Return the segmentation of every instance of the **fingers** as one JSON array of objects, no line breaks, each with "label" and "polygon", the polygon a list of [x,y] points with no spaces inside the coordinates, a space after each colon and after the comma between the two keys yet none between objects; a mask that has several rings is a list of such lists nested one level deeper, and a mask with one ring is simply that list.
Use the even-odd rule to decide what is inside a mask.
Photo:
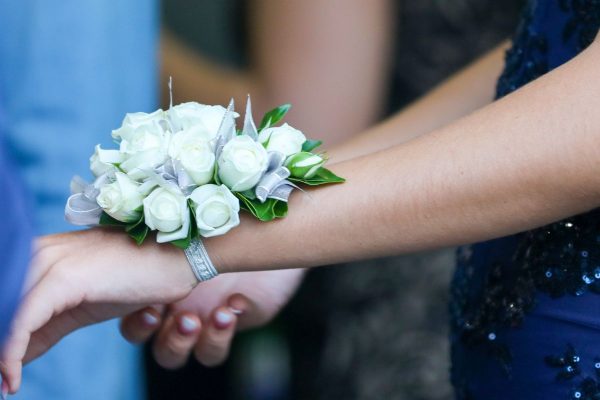
[{"label": "fingers", "polygon": [[144,343],[158,330],[162,321],[162,312],[165,306],[157,306],[153,307],[148,307],[134,313],[128,315],[121,320],[120,329],[122,336],[128,341],[135,344]]},{"label": "fingers", "polygon": [[157,363],[163,367],[169,369],[175,369],[184,365],[189,357],[191,351],[198,339],[201,329],[201,323],[199,318],[193,314],[183,312],[175,315],[168,316],[163,325],[153,345],[153,354]]},{"label": "fingers", "polygon": [[10,392],[14,394],[20,387],[22,362],[28,348],[32,334],[45,325],[54,316],[81,303],[83,296],[76,288],[65,287],[66,280],[59,273],[50,275],[33,288],[30,293],[26,296],[13,324],[12,331],[2,353],[0,368],[3,378],[7,381]]},{"label": "fingers", "polygon": [[208,324],[204,328],[194,349],[194,353],[197,360],[204,365],[209,367],[219,365],[227,358],[229,351],[231,342],[235,332],[237,321],[237,315],[228,307],[219,307],[212,315]]},{"label": "fingers", "polygon": [[247,325],[247,317],[251,314],[257,312],[252,309],[252,305],[249,299],[245,296],[241,294],[234,294],[227,299],[227,305],[232,313],[238,317],[237,328],[242,328]]},{"label": "fingers", "polygon": [[9,392],[8,385],[5,381],[2,381],[0,396],[0,397],[2,400],[6,400],[8,396],[8,390]]},{"label": "fingers", "polygon": [[59,259],[61,254],[59,250],[51,246],[52,242],[51,237],[40,237],[34,241],[32,249],[32,261],[28,270],[23,288],[23,293],[28,293],[46,274],[51,268],[54,263]]}]

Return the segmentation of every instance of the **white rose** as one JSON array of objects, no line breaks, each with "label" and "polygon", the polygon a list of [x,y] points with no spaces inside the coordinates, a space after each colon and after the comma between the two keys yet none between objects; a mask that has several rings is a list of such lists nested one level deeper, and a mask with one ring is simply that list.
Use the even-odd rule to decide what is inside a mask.
[{"label": "white rose", "polygon": [[145,223],[150,229],[160,231],[157,235],[157,242],[162,243],[185,238],[188,234],[190,218],[186,197],[180,192],[178,188],[171,188],[157,187],[143,200]]},{"label": "white rose", "polygon": [[260,180],[267,168],[268,164],[268,154],[262,145],[256,142],[247,135],[233,137],[224,147],[218,161],[218,173],[222,182],[232,190],[241,192],[253,188]]},{"label": "white rose", "polygon": [[[194,128],[195,134],[201,137],[207,141],[213,140],[216,136],[224,116],[226,112],[226,108],[218,105],[213,106],[201,104],[194,102],[186,102],[173,107],[168,112],[170,117],[176,126],[180,129],[186,130]],[[234,113],[236,119],[240,114]]]},{"label": "white rose", "polygon": [[265,129],[259,134],[258,140],[265,146],[268,151],[278,152],[282,153],[286,156],[289,156],[298,153],[302,151],[302,146],[306,139],[305,135],[300,131],[292,127],[286,123],[279,127],[276,127]]},{"label": "white rose", "polygon": [[158,149],[151,151],[141,152],[127,157],[125,161],[120,164],[120,168],[128,174],[133,179],[137,181],[142,181],[150,175],[147,171],[151,171],[156,167],[162,164],[166,161],[167,153],[165,149]]},{"label": "white rose", "polygon": [[324,165],[325,161],[321,156],[307,152],[301,152],[292,156],[287,160],[286,165],[293,177],[308,179],[314,176],[319,169]]},{"label": "white rose", "polygon": [[239,214],[240,208],[238,200],[224,184],[220,186],[212,184],[208,184],[195,189],[189,197],[194,202],[194,206],[196,217],[196,222],[200,235],[207,237],[211,237],[225,234],[240,223]]},{"label": "white rose", "polygon": [[181,162],[182,166],[189,175],[196,185],[201,185],[206,184],[213,178],[215,163],[215,155],[212,146],[205,140],[194,132],[193,128],[175,134],[172,138],[169,149],[169,153],[170,157]]},{"label": "white rose", "polygon": [[93,174],[98,177],[114,169],[114,164],[119,164],[124,160],[124,156],[117,150],[105,150],[100,147],[100,145],[96,145],[94,154],[90,158],[90,168]]},{"label": "white rose", "polygon": [[117,129],[112,131],[112,135],[114,139],[120,140],[123,135],[139,127],[147,125],[152,125],[156,123],[159,123],[165,119],[165,113],[161,108],[152,113],[142,113],[144,112],[130,113],[126,114],[121,127]]},{"label": "white rose", "polygon": [[139,184],[135,182],[126,175],[120,172],[115,172],[116,181],[101,187],[100,192],[96,200],[98,204],[108,215],[117,220],[128,223],[137,221],[141,216],[141,209],[143,197],[139,190]]},{"label": "white rose", "polygon": [[[136,115],[144,113],[128,114],[118,135],[121,140],[120,145],[120,152],[125,155],[125,160],[120,164],[121,169],[128,173],[134,180],[141,180],[147,177],[146,171],[153,169],[166,161],[170,137],[170,132],[166,131],[162,122],[164,113],[160,110],[152,114],[144,114],[144,117]],[[112,135],[115,136],[115,130]],[[130,117],[133,115],[137,117]]]}]

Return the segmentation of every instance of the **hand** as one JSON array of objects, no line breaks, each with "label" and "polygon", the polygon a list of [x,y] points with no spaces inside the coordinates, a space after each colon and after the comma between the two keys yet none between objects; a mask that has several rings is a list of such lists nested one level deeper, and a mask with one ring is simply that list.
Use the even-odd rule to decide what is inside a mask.
[{"label": "hand", "polygon": [[264,324],[277,314],[294,293],[303,275],[303,269],[237,273],[224,274],[197,286],[187,298],[170,306],[164,316],[161,315],[162,307],[145,309],[131,314],[123,319],[121,329],[123,336],[130,341],[136,343],[145,342],[158,331],[153,344],[153,355],[158,364],[166,368],[177,368],[184,365],[192,351],[198,361],[207,366],[216,366],[226,359],[236,329],[244,329]]},{"label": "hand", "polygon": [[105,229],[90,230],[42,237],[37,243],[25,290],[23,301],[0,359],[0,371],[8,384],[10,393],[15,393],[20,387],[22,362],[27,362],[41,355],[68,333],[87,325],[122,316],[149,305],[159,303],[171,303],[187,296],[196,284],[196,280],[181,250],[169,245],[159,245],[151,241],[139,247],[123,233]]}]

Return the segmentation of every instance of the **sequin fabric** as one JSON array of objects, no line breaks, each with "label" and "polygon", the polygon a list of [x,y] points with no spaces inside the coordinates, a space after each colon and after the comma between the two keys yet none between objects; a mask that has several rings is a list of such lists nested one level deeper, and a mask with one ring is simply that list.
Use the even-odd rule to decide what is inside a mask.
[{"label": "sequin fabric", "polygon": [[[459,345],[496,360],[502,374],[510,381],[512,374],[513,352],[504,337],[509,330],[521,328],[529,313],[535,309],[540,294],[556,299],[566,296],[582,296],[586,294],[600,294],[600,210],[573,217],[535,230],[492,242],[459,248],[457,255],[457,268],[452,285],[450,306],[453,348],[453,354]],[[513,47],[507,52],[505,69],[498,82],[497,96],[502,97],[546,73],[557,65],[554,46],[569,46],[571,58],[591,44],[600,27],[600,0],[549,0],[545,1],[529,1],[513,41]],[[557,379],[566,384],[572,383],[571,398],[600,400],[599,376],[590,376],[582,373],[580,361],[572,345],[563,344],[568,347],[565,354],[558,356],[548,355],[545,360],[539,359],[540,365],[557,369]],[[475,398],[470,391],[459,367],[453,365],[452,378],[458,400]],[[558,9],[560,25],[551,26],[543,19]],[[600,361],[585,360],[597,366],[596,371],[600,371]],[[558,32],[560,40],[554,40]]]},{"label": "sequin fabric", "polygon": [[563,40],[568,41],[574,37],[577,42],[577,51],[581,51],[591,44],[594,39],[597,35],[600,17],[600,0],[560,0],[559,3],[562,11],[570,14],[570,17],[562,30]]},{"label": "sequin fabric", "polygon": [[[582,359],[572,345],[568,344],[565,352],[561,355],[547,356],[544,361],[548,366],[556,371],[556,380],[569,382],[574,384],[570,392],[570,398],[574,400],[600,400],[600,358],[596,357],[592,360],[588,360]],[[581,365],[583,363],[591,363],[595,372],[594,376],[583,376]]]}]

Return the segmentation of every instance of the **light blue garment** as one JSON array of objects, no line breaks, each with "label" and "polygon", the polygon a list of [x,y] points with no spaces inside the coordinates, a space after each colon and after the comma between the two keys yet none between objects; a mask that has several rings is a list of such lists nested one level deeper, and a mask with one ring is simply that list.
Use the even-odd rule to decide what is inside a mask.
[{"label": "light blue garment", "polygon": [[[158,21],[156,1],[149,0],[0,0],[0,103],[3,107],[9,152],[13,155],[33,197],[36,232],[44,234],[73,228],[64,222],[63,211],[71,177],[76,173],[90,178],[88,160],[96,143],[111,146],[110,131],[119,126],[125,112],[150,111],[156,108],[157,92],[156,68]],[[125,343],[120,337],[114,321],[77,332],[67,338],[45,356],[26,367],[21,393],[13,398],[29,400],[133,400],[141,398],[142,368],[139,350]]]}]

